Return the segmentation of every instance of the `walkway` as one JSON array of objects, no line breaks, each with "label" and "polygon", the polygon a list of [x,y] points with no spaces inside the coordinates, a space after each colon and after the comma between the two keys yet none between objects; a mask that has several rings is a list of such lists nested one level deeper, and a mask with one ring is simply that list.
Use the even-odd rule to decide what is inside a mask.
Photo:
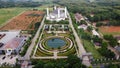
[{"label": "walkway", "polygon": [[119,59],[120,53],[114,48],[110,46],[108,46],[108,50],[109,49],[113,52],[114,52],[116,59]]},{"label": "walkway", "polygon": [[[21,64],[23,65],[23,63],[25,67],[26,66],[27,68],[28,64],[24,64],[24,63],[28,63],[29,62],[25,60],[30,60],[30,56],[35,45],[35,42],[39,35],[40,31],[42,28],[44,24],[44,21],[46,16],[45,15],[42,21],[40,26],[39,27],[37,32],[32,40],[32,42],[27,51],[24,57],[17,58],[25,61]],[[22,68],[22,67],[21,66],[21,68]]]},{"label": "walkway", "polygon": [[[82,57],[82,54],[85,54],[86,52],[84,48],[78,35],[76,31],[73,26],[72,21],[72,20],[69,13],[68,12],[69,18],[69,22],[72,29],[73,33],[75,37],[76,42],[77,42],[79,54],[78,53],[78,57]],[[90,66],[91,65],[89,61],[89,58],[87,56],[82,59],[84,61],[82,63],[87,66]]]},{"label": "walkway", "polygon": [[32,40],[32,42],[27,51],[24,57],[24,58],[29,60],[30,58],[31,53],[35,45],[35,42],[39,35],[40,31],[42,28],[44,24],[44,21],[46,16],[44,16],[44,17],[39,28],[37,32]]}]

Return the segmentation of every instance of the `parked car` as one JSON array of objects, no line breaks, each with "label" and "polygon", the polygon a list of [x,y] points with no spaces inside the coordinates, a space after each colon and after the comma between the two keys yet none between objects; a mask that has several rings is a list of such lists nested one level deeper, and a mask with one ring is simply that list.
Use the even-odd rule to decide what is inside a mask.
[{"label": "parked car", "polygon": [[3,61],[6,57],[5,56],[2,58]]}]

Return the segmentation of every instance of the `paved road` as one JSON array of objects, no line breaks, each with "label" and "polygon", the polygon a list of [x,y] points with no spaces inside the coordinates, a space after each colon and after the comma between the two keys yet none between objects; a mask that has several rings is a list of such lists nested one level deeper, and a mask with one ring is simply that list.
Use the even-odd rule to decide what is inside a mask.
[{"label": "paved road", "polygon": [[[22,59],[23,60],[30,60],[30,56],[35,45],[35,42],[39,35],[40,31],[42,28],[44,24],[44,21],[46,16],[45,15],[42,21],[40,26],[39,27],[37,32],[32,40],[32,42],[27,51],[25,55]],[[23,63],[24,64],[26,61],[23,62]],[[32,67],[28,67],[26,68],[30,68]],[[28,61],[27,62],[28,64]],[[27,64],[26,65],[27,67]],[[22,68],[22,65],[21,67]],[[24,65],[23,67],[24,68]]]},{"label": "paved road", "polygon": [[25,59],[30,60],[30,56],[33,49],[35,45],[35,42],[39,35],[40,31],[42,28],[44,24],[44,21],[46,16],[44,16],[44,17],[39,28],[37,32],[32,40],[32,42],[27,51],[24,57]]},{"label": "paved road", "polygon": [[89,23],[91,23],[88,19],[87,17],[83,16],[83,18],[84,18],[86,23],[87,23],[88,26],[92,26],[94,31],[95,31],[99,34],[99,37],[103,38],[103,34],[100,32],[96,31],[96,30],[94,26]]},{"label": "paved road", "polygon": [[116,59],[120,59],[119,58],[120,53],[114,48],[110,46],[106,47],[111,50],[113,53],[114,51],[115,57]]},{"label": "paved road", "polygon": [[[69,18],[69,22],[72,29],[73,33],[75,37],[75,39],[77,43],[79,52],[78,55],[79,57],[83,56],[81,55],[86,53],[86,51],[83,46],[79,37],[76,31],[73,26],[72,21],[72,20],[69,13],[68,12]],[[81,62],[87,66],[90,66],[91,65],[89,61],[89,59],[86,55],[83,59],[83,62]]]}]

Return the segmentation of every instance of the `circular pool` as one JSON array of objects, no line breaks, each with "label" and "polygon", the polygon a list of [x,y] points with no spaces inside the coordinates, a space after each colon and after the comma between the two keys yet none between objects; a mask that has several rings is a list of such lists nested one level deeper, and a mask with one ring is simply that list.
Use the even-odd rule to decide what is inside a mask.
[{"label": "circular pool", "polygon": [[46,41],[47,46],[48,46],[52,48],[56,48],[66,45],[66,41],[64,39],[58,38],[51,38]]}]

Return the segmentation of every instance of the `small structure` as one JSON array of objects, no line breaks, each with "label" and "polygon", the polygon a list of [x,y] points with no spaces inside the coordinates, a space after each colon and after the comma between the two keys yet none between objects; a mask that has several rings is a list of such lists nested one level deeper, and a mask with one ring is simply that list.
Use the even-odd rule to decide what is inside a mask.
[{"label": "small structure", "polygon": [[94,14],[92,13],[89,15],[92,17],[94,17]]},{"label": "small structure", "polygon": [[120,36],[119,36],[114,37],[118,40],[119,46],[120,44]]},{"label": "small structure", "polygon": [[21,68],[28,68],[28,61],[24,61],[21,65]]},{"label": "small structure", "polygon": [[[85,58],[86,58],[86,61],[91,61],[93,58],[92,53],[83,53],[81,57],[82,59]],[[88,56],[89,60],[87,58]]]},{"label": "small structure", "polygon": [[98,46],[102,45],[98,42],[93,43],[97,46]]},{"label": "small structure", "polygon": [[97,36],[100,37],[99,33],[95,30],[92,30],[92,34]]},{"label": "small structure", "polygon": [[75,15],[76,23],[82,21],[80,20],[84,20],[83,16],[81,15],[83,14],[76,13]]},{"label": "small structure", "polygon": [[78,25],[78,29],[82,29],[81,28],[85,30],[86,30],[88,26],[84,24],[83,24],[79,26]]},{"label": "small structure", "polygon": [[49,25],[45,25],[44,29],[45,27],[45,31],[46,29],[48,32],[49,28]]},{"label": "small structure", "polygon": [[49,8],[45,9],[47,10],[47,15],[46,19],[51,21],[55,21],[60,22],[58,21],[65,20],[67,17],[67,8],[66,7],[64,8],[57,7],[55,6],[53,11],[51,12],[50,13]]}]

